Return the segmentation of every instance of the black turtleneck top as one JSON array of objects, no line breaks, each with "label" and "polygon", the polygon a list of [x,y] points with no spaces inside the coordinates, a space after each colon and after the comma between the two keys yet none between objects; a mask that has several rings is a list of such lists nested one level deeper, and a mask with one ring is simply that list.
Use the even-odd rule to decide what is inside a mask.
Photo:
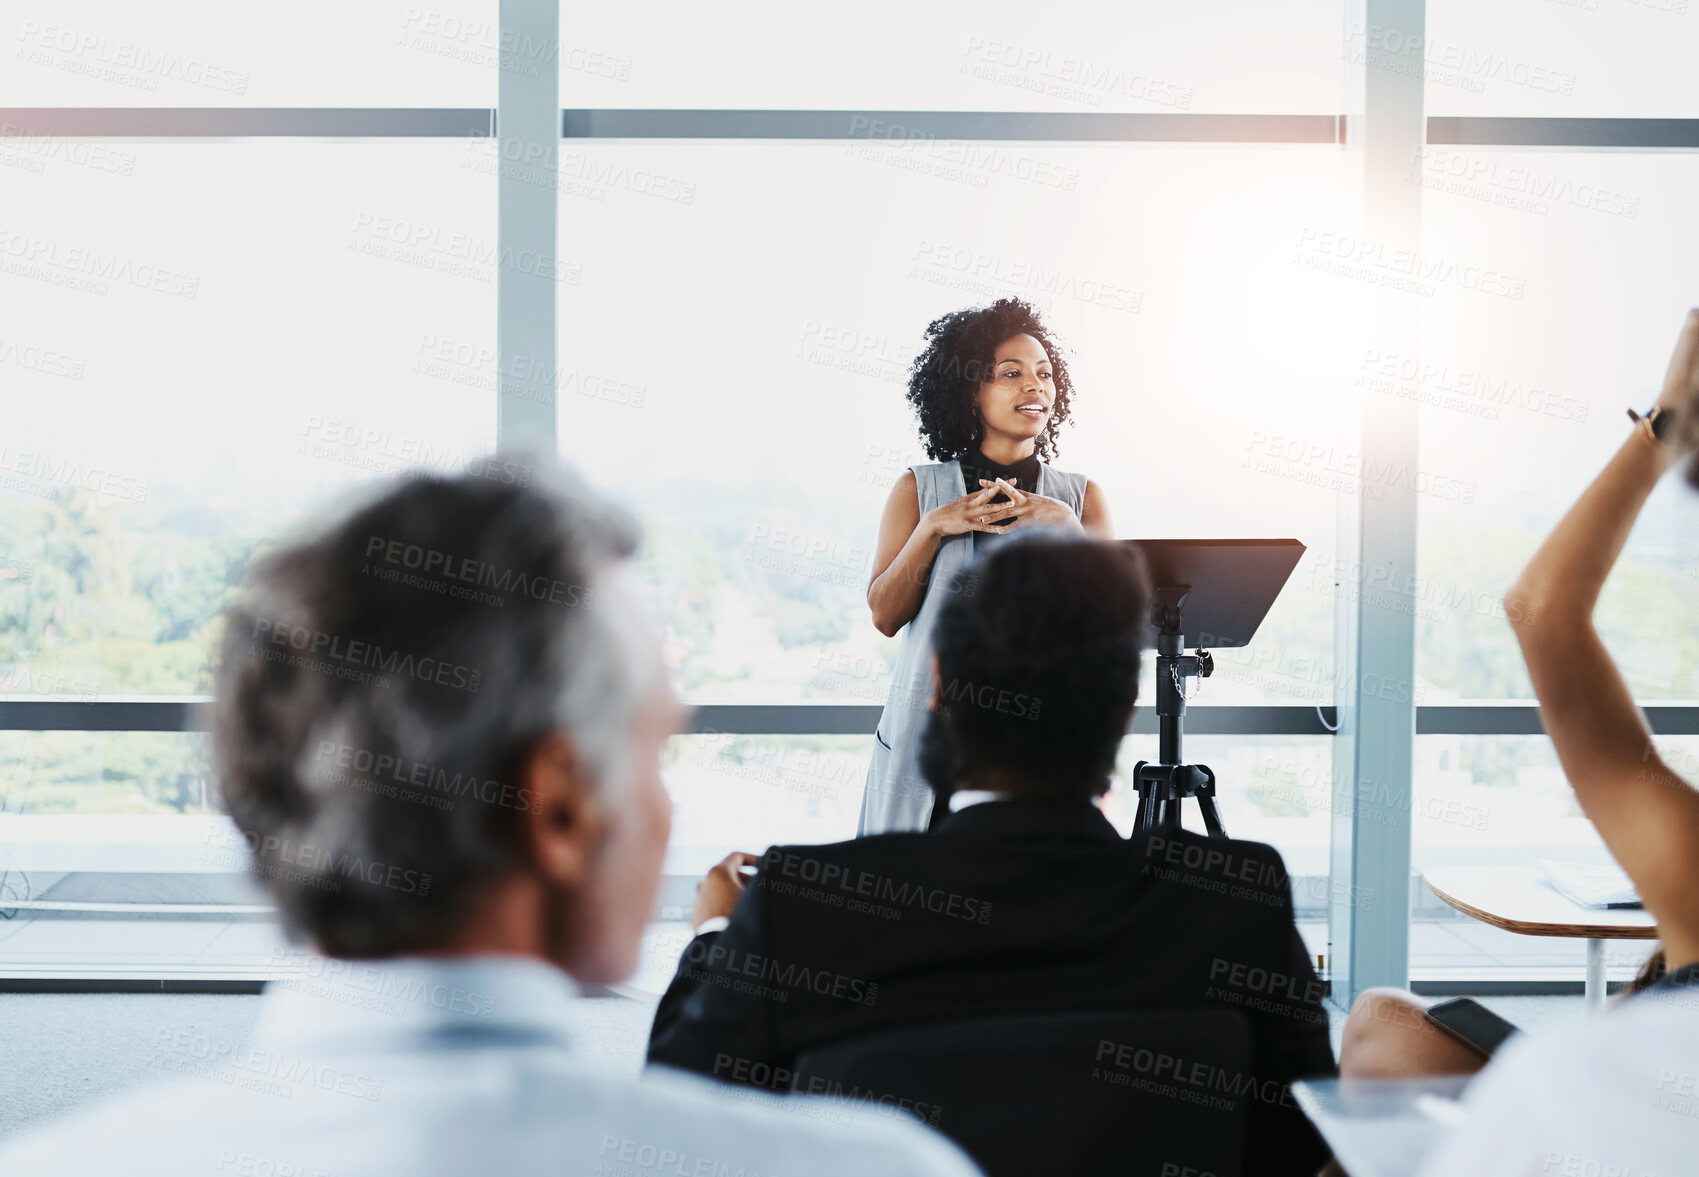
[{"label": "black turtleneck top", "polygon": [[[973,494],[983,489],[979,484],[979,480],[993,481],[1000,477],[1023,492],[1036,493],[1038,473],[1041,464],[1036,452],[1012,465],[1006,465],[992,461],[976,448],[960,458],[966,493]],[[988,501],[994,504],[1009,501],[1006,494],[1000,492]],[[998,520],[994,526],[1006,526],[1013,520]]]}]

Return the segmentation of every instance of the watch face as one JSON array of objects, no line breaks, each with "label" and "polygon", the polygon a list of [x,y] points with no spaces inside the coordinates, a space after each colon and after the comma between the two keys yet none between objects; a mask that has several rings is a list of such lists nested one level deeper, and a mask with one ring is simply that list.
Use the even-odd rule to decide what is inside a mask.
[{"label": "watch face", "polygon": [[1675,415],[1661,408],[1654,408],[1647,417],[1654,435],[1660,441],[1666,440],[1674,425]]}]

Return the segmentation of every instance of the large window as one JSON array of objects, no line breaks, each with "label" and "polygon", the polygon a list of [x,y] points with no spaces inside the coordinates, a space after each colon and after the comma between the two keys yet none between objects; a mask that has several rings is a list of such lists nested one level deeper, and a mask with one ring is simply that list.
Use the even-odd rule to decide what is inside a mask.
[{"label": "large window", "polygon": [[[1692,57],[1699,35],[1684,3],[1545,4],[1539,14],[1508,4],[1430,4],[1427,101],[1430,114],[1464,117],[1462,141],[1536,143],[1542,134],[1574,142],[1579,124],[1518,124],[1518,116],[1603,120],[1586,128],[1592,150],[1507,149],[1432,143],[1410,165],[1408,183],[1422,184],[1424,251],[1506,277],[1503,296],[1478,300],[1438,283],[1423,294],[1421,357],[1377,357],[1369,395],[1405,396],[1422,403],[1422,452],[1479,472],[1472,504],[1424,501],[1418,539],[1421,577],[1406,597],[1417,618],[1417,675],[1432,702],[1529,699],[1532,691],[1498,599],[1562,512],[1620,442],[1627,408],[1654,400],[1681,311],[1692,302],[1691,261],[1698,243],[1688,211],[1699,175],[1691,152],[1631,154],[1617,149],[1647,134],[1639,119],[1692,119],[1699,110],[1675,63]],[[1479,820],[1414,823],[1414,866],[1604,857],[1604,847],[1576,805],[1545,737],[1502,733],[1422,737],[1416,742],[1415,787],[1467,807]],[[1668,623],[1692,601],[1699,504],[1674,478],[1656,491],[1600,601],[1598,626],[1636,697],[1653,703],[1699,697],[1699,648]],[[1422,892],[1411,937],[1412,971],[1546,977],[1581,958],[1579,946],[1522,940],[1454,919]],[[1632,944],[1609,961],[1619,976],[1646,953]]]},{"label": "large window", "polygon": [[[1422,400],[1424,453],[1471,470],[1478,488],[1474,503],[1424,502],[1420,561],[1431,572],[1421,594],[1419,669],[1439,697],[1528,698],[1532,696],[1511,631],[1496,603],[1536,545],[1620,442],[1627,406],[1646,407],[1655,399],[1680,315],[1692,298],[1691,266],[1699,241],[1689,210],[1699,193],[1699,159],[1691,155],[1584,154],[1429,147],[1423,166],[1427,249],[1515,278],[1515,297],[1471,298],[1438,285],[1424,307],[1422,361],[1376,360],[1376,395],[1412,396]],[[1691,596],[1699,551],[1699,501],[1673,478],[1658,489],[1600,603],[1599,626],[1638,698],[1658,700],[1699,698],[1699,641],[1666,623]]]},{"label": "large window", "polygon": [[[1477,489],[1473,503],[1424,500],[1419,535],[1420,580],[1408,597],[1418,619],[1417,669],[1429,701],[1530,699],[1532,691],[1499,599],[1560,515],[1620,443],[1630,404],[1643,409],[1655,399],[1676,327],[1693,296],[1690,274],[1699,239],[1688,210],[1699,191],[1699,159],[1692,155],[1517,151],[1430,146],[1410,178],[1423,184],[1425,250],[1514,280],[1510,296],[1482,298],[1437,284],[1423,301],[1421,361],[1377,357],[1371,394],[1411,397],[1422,402],[1423,457],[1472,470]],[[1416,789],[1458,798],[1485,821],[1415,823],[1415,867],[1604,856],[1603,846],[1575,804],[1544,736],[1432,736],[1417,740]],[[1690,607],[1699,561],[1699,500],[1675,478],[1657,490],[1601,600],[1597,624],[1637,698],[1658,702],[1699,698],[1699,645],[1671,620]],[[1579,945],[1528,942],[1465,923],[1450,923],[1438,938],[1420,917],[1412,933],[1412,968],[1462,967],[1450,937],[1461,937],[1479,953],[1468,964],[1483,969],[1511,961],[1530,969],[1582,958]]]},{"label": "large window", "polygon": [[356,481],[417,465],[455,470],[493,445],[493,385],[461,374],[447,356],[493,353],[493,179],[469,168],[461,144],[442,141],[166,143],[143,140],[97,145],[125,167],[123,175],[75,165],[42,148],[40,174],[22,167],[8,182],[8,219],[0,237],[9,310],[5,325],[9,391],[0,548],[17,567],[5,586],[7,691],[56,695],[198,695],[207,691],[207,644],[213,620],[253,546]]},{"label": "large window", "polygon": [[200,0],[138,5],[116,0],[24,0],[8,5],[2,30],[8,45],[6,70],[0,76],[0,107],[225,108],[229,107],[290,108],[335,107],[391,108],[490,107],[495,100],[499,40],[496,0],[433,0],[428,4],[347,4],[332,0],[303,0],[282,13]]},{"label": "large window", "polygon": [[[1424,66],[1427,112],[1440,116],[1583,118],[1693,118],[1699,115],[1699,95],[1691,83],[1689,66],[1699,52],[1699,21],[1694,20],[1693,0],[1543,0],[1535,5],[1513,0],[1427,0],[1427,34],[1420,45],[1381,40],[1403,60]],[[1360,37],[1378,36],[1380,30],[1367,30]]]},{"label": "large window", "polygon": [[[419,466],[454,471],[495,446],[495,381],[460,360],[495,354],[496,184],[493,166],[458,134],[420,137],[407,107],[480,107],[485,130],[496,91],[494,3],[356,11],[324,3],[291,10],[287,21],[210,4],[16,6],[7,13],[8,67],[0,73],[0,103],[23,108],[1,119],[0,374],[6,426],[0,442],[0,694],[13,703],[73,705],[54,724],[121,728],[112,706],[205,696],[217,616],[258,548],[380,474]],[[13,972],[224,973],[268,966],[277,933],[262,896],[244,879],[245,849],[221,816],[202,734],[177,731],[0,731],[0,966]],[[363,107],[362,138],[273,137],[265,108]],[[37,107],[119,108],[106,135],[43,130]],[[212,134],[158,112],[163,106],[233,111],[232,132]]]},{"label": "large window", "polygon": [[[150,8],[79,0],[14,10],[0,92],[0,374],[0,712],[0,971],[265,973],[276,933],[218,811],[190,701],[206,694],[214,620],[257,547],[378,475],[416,466],[450,470],[502,443],[552,444],[642,516],[645,573],[681,691],[703,710],[666,765],[678,817],[665,915],[700,868],[729,848],[848,837],[898,643],[874,632],[864,603],[880,506],[905,467],[925,460],[902,391],[930,319],[1007,293],[1030,299],[1069,347],[1078,400],[1057,464],[1102,485],[1121,537],[1293,536],[1309,548],[1252,648],[1222,651],[1195,701],[1191,755],[1217,768],[1229,829],[1280,848],[1298,881],[1305,936],[1326,951],[1329,898],[1362,880],[1329,876],[1343,830],[1388,818],[1425,866],[1599,852],[1541,738],[1437,714],[1454,703],[1527,701],[1528,688],[1497,600],[1538,539],[1621,435],[1623,406],[1650,401],[1693,266],[1694,154],[1602,150],[1648,141],[1696,143],[1687,66],[1699,44],[1682,0],[1429,4],[1425,27],[1395,4],[1140,3],[1044,13],[1011,2],[811,8],[760,0],[729,14],[671,1],[594,6],[509,5],[505,30],[491,0],[373,7],[315,3],[261,16],[188,0]],[[1641,699],[1693,699],[1699,654],[1656,623],[1678,613],[1699,570],[1696,504],[1674,485],[1659,491],[1604,599],[1602,628]],[[1414,886],[1411,968],[1419,979],[1580,974],[1451,919]],[[1420,738],[1387,780],[1337,780],[1334,707],[1391,685]],[[1356,558],[1356,509],[1415,489],[1417,523],[1394,543],[1394,570]],[[1419,142],[1389,186],[1361,150],[1390,121]],[[1382,606],[1412,620],[1416,664],[1388,681],[1411,645],[1338,622]],[[1372,346],[1371,318],[1388,287],[1407,292],[1408,347]],[[1360,427],[1365,408],[1419,403],[1421,428],[1386,437]],[[1110,815],[1127,824],[1126,771],[1157,742],[1143,729],[1129,737]],[[1422,74],[1423,87],[1402,86],[1365,121],[1362,80]],[[498,300],[512,257],[540,258],[548,280]],[[1410,255],[1387,231],[1419,192]],[[1390,929],[1406,912],[1386,904],[1362,917]]]},{"label": "large window", "polygon": [[[455,471],[493,446],[493,386],[460,377],[446,357],[467,350],[493,354],[493,185],[456,141],[180,143],[27,139],[0,154],[15,170],[0,245],[8,311],[0,345],[8,389],[0,511],[0,692],[16,698],[78,702],[207,694],[216,619],[255,548],[376,474],[420,466]],[[164,904],[247,907],[262,901],[237,880],[244,857],[225,835],[200,736],[166,733],[8,732],[0,743],[0,908],[9,914],[0,953],[19,966],[69,959],[87,967],[126,962],[133,943],[89,924]]]},{"label": "large window", "polygon": [[[865,601],[879,518],[894,481],[924,456],[905,396],[908,366],[932,317],[1009,293],[1031,300],[1071,349],[1076,424],[1063,429],[1059,467],[1085,473],[1103,487],[1120,537],[1296,536],[1309,545],[1304,565],[1250,649],[1223,651],[1198,703],[1332,703],[1335,491],[1288,451],[1346,447],[1339,425],[1352,374],[1339,326],[1350,317],[1351,289],[1300,264],[1303,241],[1353,215],[1358,194],[1333,146],[1230,147],[851,140],[845,142],[575,145],[563,148],[561,224],[567,252],[595,279],[561,292],[558,397],[561,451],[640,510],[647,529],[646,567],[681,688],[697,701],[885,703],[900,643],[874,630]],[[855,834],[869,739],[728,735],[691,740],[668,776],[677,811],[673,860],[678,868],[781,840],[834,840]],[[1305,822],[1256,823],[1295,812],[1290,803],[1255,804],[1252,773],[1219,765],[1227,792],[1255,826],[1325,868],[1326,811]],[[1129,736],[1126,758],[1157,758],[1155,735]]]},{"label": "large window", "polygon": [[735,18],[684,0],[650,0],[626,5],[565,3],[562,14],[561,94],[564,106],[596,108],[1206,112],[1334,115],[1339,109],[1339,6],[1331,0],[1288,0],[1278,6],[1231,0],[1177,6],[1156,0],[1130,0],[1110,6],[1077,4],[1037,9],[1015,0],[941,0],[925,4],[880,0],[844,7],[801,6],[778,0],[747,0]]},{"label": "large window", "polygon": [[[1337,329],[1351,293],[1294,263],[1294,248],[1317,223],[1335,223],[1356,198],[1335,149],[854,143],[720,144],[570,148],[564,158],[573,169],[607,178],[593,200],[565,191],[561,230],[590,280],[561,292],[559,407],[561,451],[639,508],[649,528],[649,577],[665,610],[681,681],[694,698],[884,702],[897,646],[873,630],[865,601],[878,520],[893,482],[924,456],[905,396],[907,368],[932,317],[1007,293],[1030,299],[1072,350],[1075,422],[1063,430],[1058,465],[1099,482],[1121,536],[1294,535],[1308,543],[1311,570],[1332,559],[1335,492],[1310,482],[1297,462],[1286,479],[1263,477],[1258,463],[1285,464],[1283,438],[1333,437],[1351,372]],[[1331,701],[1332,593],[1309,591],[1307,573],[1267,622],[1257,651],[1227,652],[1206,691],[1210,701]],[[967,155],[954,176],[912,167]],[[642,190],[665,179],[682,196]],[[1287,664],[1257,656],[1278,647]]]}]

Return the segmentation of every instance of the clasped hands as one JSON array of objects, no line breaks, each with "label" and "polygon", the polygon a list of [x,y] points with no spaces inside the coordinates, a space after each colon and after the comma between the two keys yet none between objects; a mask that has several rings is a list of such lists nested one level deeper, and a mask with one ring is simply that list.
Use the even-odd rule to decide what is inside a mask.
[{"label": "clasped hands", "polygon": [[[1023,492],[1002,478],[991,480],[979,479],[981,489],[938,507],[930,513],[936,534],[947,536],[973,531],[992,533],[1001,533],[1025,526],[1056,524],[1080,526],[1079,519],[1067,503],[1032,492]],[[998,503],[990,502],[1001,492],[1009,501]],[[1002,520],[1013,520],[1006,525],[998,525]]]}]

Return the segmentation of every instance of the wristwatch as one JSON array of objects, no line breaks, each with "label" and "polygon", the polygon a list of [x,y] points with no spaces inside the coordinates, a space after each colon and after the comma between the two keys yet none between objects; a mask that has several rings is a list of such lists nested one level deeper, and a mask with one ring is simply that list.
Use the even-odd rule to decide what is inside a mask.
[{"label": "wristwatch", "polygon": [[1665,444],[1674,444],[1674,438],[1676,415],[1673,411],[1660,407],[1655,407],[1642,416],[1632,409],[1628,409],[1628,416],[1637,423],[1644,422],[1655,439]]}]

